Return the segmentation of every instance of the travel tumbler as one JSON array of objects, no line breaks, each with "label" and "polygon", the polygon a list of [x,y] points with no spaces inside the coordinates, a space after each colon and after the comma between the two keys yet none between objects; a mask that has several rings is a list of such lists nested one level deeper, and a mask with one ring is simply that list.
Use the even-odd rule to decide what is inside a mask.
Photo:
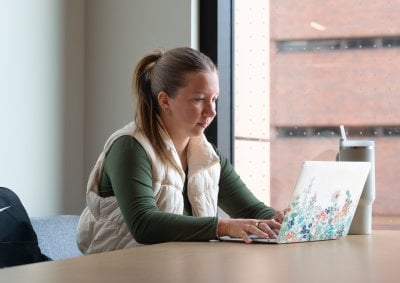
[{"label": "travel tumbler", "polygon": [[355,234],[359,235],[366,234],[371,234],[372,230],[372,205],[375,199],[375,142],[370,140],[348,140],[342,137],[340,141],[340,146],[338,160],[341,161],[367,161],[371,163],[371,169],[366,181],[349,231],[349,234]]}]

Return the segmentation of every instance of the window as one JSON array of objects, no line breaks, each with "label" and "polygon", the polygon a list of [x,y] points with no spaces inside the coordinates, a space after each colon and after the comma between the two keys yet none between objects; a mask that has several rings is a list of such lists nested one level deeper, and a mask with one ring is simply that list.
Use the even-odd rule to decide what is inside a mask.
[{"label": "window", "polygon": [[400,1],[341,1],[334,0],[324,1],[271,1],[255,0],[251,1],[234,1],[233,17],[234,115],[234,139],[235,167],[244,180],[259,198],[277,208],[283,208],[287,205],[302,162],[306,160],[335,160],[339,145],[339,124],[345,125],[348,138],[357,139],[374,139],[376,146],[376,197],[373,208],[374,220],[373,225],[375,229],[383,228],[396,229],[400,228],[400,192],[398,182],[400,167],[400,78],[397,73],[400,68],[400,18],[395,16],[400,10]]}]

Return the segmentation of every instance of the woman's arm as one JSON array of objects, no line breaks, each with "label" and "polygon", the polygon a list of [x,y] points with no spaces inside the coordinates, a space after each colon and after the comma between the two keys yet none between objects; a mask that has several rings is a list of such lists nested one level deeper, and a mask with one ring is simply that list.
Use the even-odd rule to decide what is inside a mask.
[{"label": "woman's arm", "polygon": [[266,206],[263,202],[259,201],[243,182],[240,177],[236,172],[230,162],[216,149],[217,154],[220,156],[221,164],[221,174],[219,186],[220,190],[218,203],[221,208],[233,218],[243,218],[266,219],[273,219],[277,211],[270,207]]},{"label": "woman's arm", "polygon": [[223,236],[240,237],[247,243],[251,243],[250,234],[254,234],[259,237],[268,238],[276,238],[281,226],[281,212],[267,206],[256,198],[243,182],[228,160],[216,149],[217,154],[220,156],[221,164],[221,174],[219,186],[219,206],[233,218],[227,219],[220,218],[218,222],[218,236]]},{"label": "woman's arm", "polygon": [[204,217],[200,218],[163,212],[158,209],[153,193],[152,182],[152,174],[151,165],[144,150],[134,137],[124,136],[114,142],[106,158],[104,172],[111,183],[112,188],[116,197],[126,223],[133,237],[140,243],[148,244],[172,241],[206,241],[216,237],[216,232],[218,219],[215,217]]}]

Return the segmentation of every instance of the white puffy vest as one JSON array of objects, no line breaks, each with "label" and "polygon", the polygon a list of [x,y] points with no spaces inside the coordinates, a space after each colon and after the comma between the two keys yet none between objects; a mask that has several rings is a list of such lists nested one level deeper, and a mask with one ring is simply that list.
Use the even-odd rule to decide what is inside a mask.
[{"label": "white puffy vest", "polygon": [[[77,239],[78,245],[82,252],[86,254],[108,251],[132,247],[139,245],[133,238],[125,223],[115,197],[113,196],[105,198],[100,197],[98,188],[103,169],[105,157],[115,140],[124,135],[133,135],[143,147],[152,165],[153,189],[158,208],[162,211],[178,214],[183,214],[184,202],[182,193],[185,179],[185,174],[181,166],[180,160],[173,144],[167,133],[161,131],[168,150],[170,151],[174,163],[162,163],[156,154],[150,143],[143,133],[137,130],[133,122],[111,135],[107,141],[89,177],[86,196],[87,206],[82,213],[78,226]],[[193,216],[199,217],[208,216],[216,216],[217,212],[218,186],[220,175],[220,165],[219,158],[215,151],[204,135],[190,139],[187,153],[188,169],[188,198],[191,204]]]}]

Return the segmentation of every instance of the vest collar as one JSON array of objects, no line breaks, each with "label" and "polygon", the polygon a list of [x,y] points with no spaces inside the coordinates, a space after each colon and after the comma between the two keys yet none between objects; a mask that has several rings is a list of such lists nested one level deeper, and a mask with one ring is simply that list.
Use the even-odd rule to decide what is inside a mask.
[{"label": "vest collar", "polygon": [[[220,161],[219,157],[212,146],[207,140],[204,134],[202,134],[199,136],[190,138],[187,151],[188,173],[188,178],[200,172],[209,168],[214,165]],[[186,175],[182,167],[180,159],[172,140],[165,128],[163,123],[160,117],[158,116],[158,120],[160,124],[159,129],[162,137],[165,143],[167,149],[171,154],[173,164],[182,176]]]}]

